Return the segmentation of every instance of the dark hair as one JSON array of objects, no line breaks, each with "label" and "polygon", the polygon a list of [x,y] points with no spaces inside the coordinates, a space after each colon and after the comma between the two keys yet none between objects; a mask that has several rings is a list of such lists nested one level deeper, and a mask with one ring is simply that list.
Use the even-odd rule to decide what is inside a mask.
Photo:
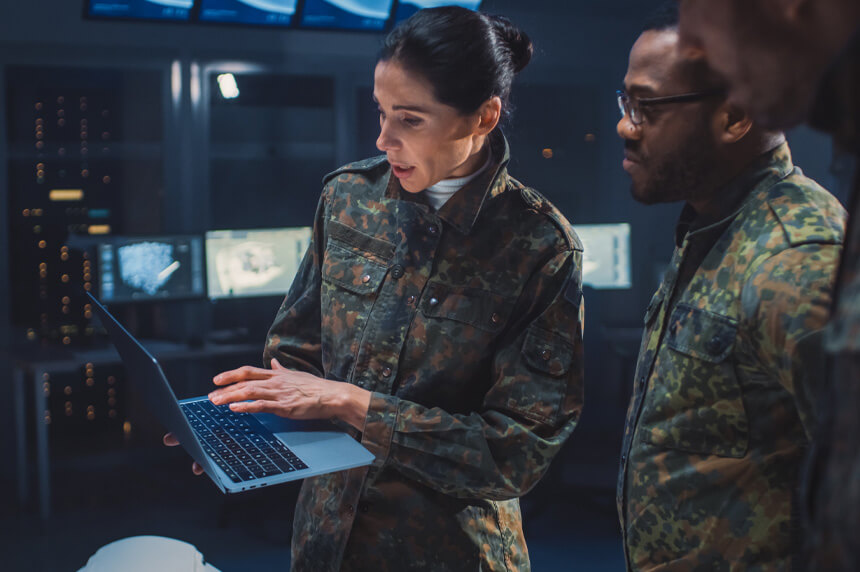
[{"label": "dark hair", "polygon": [[676,29],[679,27],[680,20],[679,7],[677,0],[669,0],[660,5],[647,19],[643,27],[642,32],[653,31],[662,31]]},{"label": "dark hair", "polygon": [[455,6],[419,10],[387,35],[379,55],[379,61],[396,61],[410,71],[419,74],[430,83],[438,100],[465,114],[476,112],[484,102],[494,96],[500,97],[504,116],[509,113],[509,97],[514,76],[529,63],[534,49],[530,38],[504,17],[492,16]]},{"label": "dark hair", "polygon": [[[726,83],[709,65],[705,59],[699,58],[694,60],[688,60],[681,63],[681,71],[693,88],[698,90],[717,89],[726,89]],[[641,33],[655,32],[678,31],[680,22],[679,4],[677,0],[668,0],[658,7],[645,22]],[[722,101],[720,98],[714,101]]]}]

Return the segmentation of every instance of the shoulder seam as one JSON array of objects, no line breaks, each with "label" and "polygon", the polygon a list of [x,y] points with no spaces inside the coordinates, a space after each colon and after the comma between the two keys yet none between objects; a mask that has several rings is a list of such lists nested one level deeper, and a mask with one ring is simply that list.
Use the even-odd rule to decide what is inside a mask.
[{"label": "shoulder seam", "polygon": [[387,161],[387,157],[383,155],[351,163],[344,165],[322,177],[324,186],[340,174],[348,172],[365,172],[373,170],[383,163]]},{"label": "shoulder seam", "polygon": [[[557,228],[564,239],[566,244],[567,250],[583,251],[583,246],[573,231],[572,227],[566,219],[562,219],[563,215],[536,189],[526,186],[521,186],[519,189],[520,196],[526,204],[550,220]],[[528,194],[533,193],[545,201],[543,204]],[[550,206],[548,208],[540,208],[544,205]]]}]

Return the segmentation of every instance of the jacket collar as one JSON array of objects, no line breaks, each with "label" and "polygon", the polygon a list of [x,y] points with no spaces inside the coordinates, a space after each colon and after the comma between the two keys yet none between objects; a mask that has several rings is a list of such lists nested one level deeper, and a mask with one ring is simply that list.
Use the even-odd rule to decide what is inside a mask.
[{"label": "jacket collar", "polygon": [[768,189],[791,173],[794,169],[789,145],[785,142],[767,152],[758,158],[738,176],[722,188],[719,194],[730,197],[743,197],[739,204],[727,205],[729,213],[715,221],[696,228],[696,213],[688,203],[684,206],[676,228],[676,245],[680,247],[685,239],[693,239],[710,231],[726,226],[754,202],[759,202],[765,199],[755,190],[760,189]]},{"label": "jacket collar", "polygon": [[[440,219],[459,230],[462,234],[468,234],[474,226],[486,202],[504,192],[508,185],[507,166],[510,160],[510,151],[508,142],[499,129],[492,133],[488,139],[492,153],[493,163],[489,168],[454,194],[437,213]],[[410,193],[404,190],[396,177],[392,176],[389,171],[385,196],[390,199],[405,200],[425,205],[430,208],[423,191],[419,193]]]}]

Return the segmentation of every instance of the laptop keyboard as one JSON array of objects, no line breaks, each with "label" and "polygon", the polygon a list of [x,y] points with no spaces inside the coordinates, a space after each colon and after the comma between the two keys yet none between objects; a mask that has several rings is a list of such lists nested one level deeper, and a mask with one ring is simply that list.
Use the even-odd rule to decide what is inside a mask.
[{"label": "laptop keyboard", "polygon": [[306,464],[268,430],[252,414],[232,412],[227,405],[217,406],[206,400],[180,404],[196,435],[200,440],[204,449],[221,469],[235,482],[239,482],[268,477],[307,468]]}]

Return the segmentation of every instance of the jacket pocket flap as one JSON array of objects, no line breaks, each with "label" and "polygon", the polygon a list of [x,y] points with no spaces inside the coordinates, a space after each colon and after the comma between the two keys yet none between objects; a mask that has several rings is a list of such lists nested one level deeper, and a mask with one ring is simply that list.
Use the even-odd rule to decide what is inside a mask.
[{"label": "jacket pocket flap", "polygon": [[559,377],[565,374],[570,368],[573,361],[573,346],[564,338],[546,330],[533,327],[527,331],[522,350],[526,363],[532,368],[555,377]]},{"label": "jacket pocket flap", "polygon": [[324,280],[331,282],[357,294],[369,294],[376,291],[381,284],[388,270],[387,266],[374,261],[350,249],[344,248],[335,243],[330,238],[326,249],[321,272]]},{"label": "jacket pocket flap", "polygon": [[684,304],[679,304],[673,312],[669,322],[666,337],[668,346],[674,350],[701,360],[713,363],[720,363],[731,353],[737,334],[738,324],[734,319]]},{"label": "jacket pocket flap", "polygon": [[450,319],[471,325],[480,329],[493,332],[501,330],[508,321],[513,309],[513,302],[493,292],[474,288],[456,287],[447,286],[439,283],[429,283],[421,302],[421,310],[426,317]]}]

